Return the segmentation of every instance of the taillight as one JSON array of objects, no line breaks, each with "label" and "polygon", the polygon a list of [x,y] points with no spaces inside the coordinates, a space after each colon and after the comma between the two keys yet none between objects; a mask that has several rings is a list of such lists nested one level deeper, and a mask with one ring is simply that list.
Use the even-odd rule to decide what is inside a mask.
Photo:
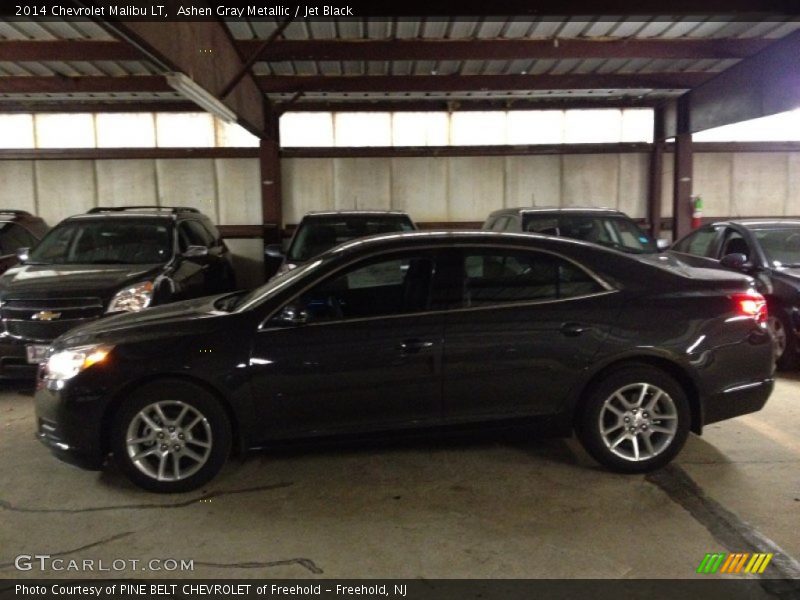
[{"label": "taillight", "polygon": [[735,304],[737,313],[742,316],[752,317],[759,323],[766,323],[768,316],[766,300],[762,294],[753,291],[741,294],[735,294],[733,297]]}]

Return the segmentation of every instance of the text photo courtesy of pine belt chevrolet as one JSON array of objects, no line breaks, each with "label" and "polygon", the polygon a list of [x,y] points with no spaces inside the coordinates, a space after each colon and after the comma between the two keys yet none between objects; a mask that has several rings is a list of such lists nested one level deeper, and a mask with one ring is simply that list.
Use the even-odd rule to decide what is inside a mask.
[{"label": "text photo courtesy of pine belt chevrolet", "polygon": [[102,468],[110,454],[128,477],[142,488],[163,493],[195,489],[214,477],[230,455],[286,439],[486,425],[521,425],[544,419],[550,432],[568,436],[574,431],[594,459],[617,472],[637,473],[657,469],[676,457],[691,431],[700,434],[705,425],[762,409],[772,390],[774,363],[765,302],[748,275],[651,260],[584,242],[549,236],[487,232],[411,232],[358,239],[339,246],[251,291],[187,301],[87,323],[56,339],[40,372],[35,399],[39,439],[60,458],[90,468]]},{"label": "text photo courtesy of pine belt chevrolet", "polygon": [[93,208],[89,213],[68,218],[56,226],[32,250],[22,249],[20,253],[21,264],[8,270],[0,279],[0,316],[3,326],[0,336],[0,378],[32,377],[52,341],[74,327],[108,314],[137,311],[148,307],[178,300],[232,291],[236,288],[230,253],[210,220],[195,209],[162,207]]}]

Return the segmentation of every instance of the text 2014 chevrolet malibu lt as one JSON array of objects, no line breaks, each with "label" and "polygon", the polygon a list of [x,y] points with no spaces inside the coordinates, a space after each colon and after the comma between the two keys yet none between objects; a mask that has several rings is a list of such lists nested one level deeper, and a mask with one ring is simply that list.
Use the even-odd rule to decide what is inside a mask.
[{"label": "text 2014 chevrolet malibu lt", "polygon": [[753,280],[741,274],[687,267],[669,259],[642,259],[580,241],[533,235],[484,232],[415,232],[376,236],[346,243],[250,292],[190,301],[103,319],[73,330],[56,340],[40,373],[36,401],[38,437],[60,457],[90,467],[101,467],[110,455],[133,482],[155,492],[188,491],[206,483],[219,471],[229,455],[282,439],[505,423],[518,425],[544,418],[554,434],[576,433],[592,457],[613,470],[631,473],[648,471],[665,465],[680,451],[690,431],[700,433],[706,424],[762,409],[773,387],[773,352],[763,297],[752,290]]}]

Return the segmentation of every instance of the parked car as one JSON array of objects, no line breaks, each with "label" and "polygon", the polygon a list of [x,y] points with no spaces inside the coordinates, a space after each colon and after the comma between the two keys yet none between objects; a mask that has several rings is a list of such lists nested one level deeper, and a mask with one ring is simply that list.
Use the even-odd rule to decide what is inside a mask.
[{"label": "parked car", "polygon": [[653,254],[667,249],[670,243],[665,240],[653,240],[650,235],[639,227],[636,222],[623,212],[605,208],[571,208],[544,207],[540,208],[518,208],[502,209],[491,213],[482,226],[486,230],[513,232],[528,232],[567,237],[591,242],[635,254]]},{"label": "parked car", "polygon": [[26,211],[9,209],[0,209],[0,274],[18,263],[17,251],[21,248],[30,247],[36,244],[46,234],[48,227],[42,219]]},{"label": "parked car", "polygon": [[280,244],[267,246],[265,250],[265,263],[278,262],[277,269],[278,274],[285,272],[305,263],[339,244],[358,238],[381,233],[403,232],[417,230],[416,226],[407,213],[399,211],[359,210],[342,210],[340,211],[312,212],[305,215],[297,226],[285,252]]},{"label": "parked car", "polygon": [[769,310],[769,326],[773,333],[776,362],[780,368],[797,367],[800,347],[800,219],[743,219],[717,222],[699,228],[674,244],[670,252],[688,264],[743,272],[755,278],[757,288],[766,298]]},{"label": "parked car", "polygon": [[39,438],[60,458],[97,468],[111,452],[124,473],[139,486],[158,492],[190,491],[213,478],[233,448],[239,452],[281,439],[452,426],[519,423],[544,417],[554,433],[569,435],[574,429],[591,455],[606,466],[621,472],[644,472],[663,466],[679,452],[690,430],[700,434],[705,425],[763,408],[773,386],[773,361],[764,298],[752,289],[753,279],[742,274],[661,264],[588,243],[554,237],[483,232],[416,232],[369,237],[342,245],[254,290],[190,301],[109,318],[74,329],[55,342],[41,371],[36,407]]},{"label": "parked car", "polygon": [[0,379],[35,375],[36,365],[44,359],[46,349],[55,338],[78,325],[110,313],[138,311],[152,305],[235,290],[235,283],[230,254],[211,221],[194,208],[126,207],[122,208],[94,208],[89,213],[66,219],[53,228],[33,249],[21,248],[19,253],[22,264],[7,271],[0,279],[0,317],[3,327],[0,333]]}]

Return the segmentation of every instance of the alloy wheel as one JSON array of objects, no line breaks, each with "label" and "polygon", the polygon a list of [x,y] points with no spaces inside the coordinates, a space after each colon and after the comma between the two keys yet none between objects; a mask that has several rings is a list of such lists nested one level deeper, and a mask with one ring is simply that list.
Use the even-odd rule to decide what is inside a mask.
[{"label": "alloy wheel", "polygon": [[786,349],[787,341],[787,335],[786,330],[781,319],[773,316],[768,318],[768,326],[772,334],[775,361],[779,360],[783,355]]},{"label": "alloy wheel", "polygon": [[622,459],[633,462],[640,462],[654,458],[666,450],[674,439],[678,430],[678,411],[674,401],[666,391],[654,385],[646,383],[633,383],[617,389],[604,401],[599,414],[598,425],[602,441],[611,452]]},{"label": "alloy wheel", "polygon": [[185,402],[174,400],[163,400],[147,405],[132,418],[127,429],[125,441],[128,456],[137,469],[152,479],[159,481],[181,481],[197,473],[207,462],[212,450],[212,431],[209,421],[199,410]]}]

